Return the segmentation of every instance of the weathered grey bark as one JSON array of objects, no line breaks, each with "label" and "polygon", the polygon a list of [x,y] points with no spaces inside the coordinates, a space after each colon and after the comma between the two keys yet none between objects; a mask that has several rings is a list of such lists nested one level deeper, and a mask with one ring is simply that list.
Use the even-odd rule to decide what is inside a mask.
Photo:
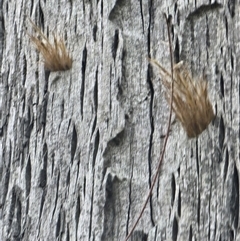
[{"label": "weathered grey bark", "polygon": [[[84,240],[122,241],[135,221],[145,199],[158,162],[165,132],[168,109],[157,74],[149,65],[146,58],[149,54],[165,66],[169,66],[169,56],[166,26],[162,12],[173,15],[173,41],[175,61],[184,60],[196,76],[207,75],[210,95],[217,117],[205,132],[196,139],[189,140],[179,124],[173,124],[160,176],[153,195],[131,240],[171,240],[175,241],[198,240],[240,240],[239,229],[239,128],[240,4],[233,0],[216,2],[207,0],[195,1],[180,1],[77,0],[66,1],[22,0],[1,0],[0,36],[1,62],[0,96],[1,120],[0,131],[0,181],[1,185],[0,208],[0,240]],[[44,70],[42,59],[31,44],[26,32],[31,32],[31,27],[27,22],[28,15],[47,33],[54,31],[65,37],[68,48],[74,60],[73,67],[70,71],[47,74]]]}]

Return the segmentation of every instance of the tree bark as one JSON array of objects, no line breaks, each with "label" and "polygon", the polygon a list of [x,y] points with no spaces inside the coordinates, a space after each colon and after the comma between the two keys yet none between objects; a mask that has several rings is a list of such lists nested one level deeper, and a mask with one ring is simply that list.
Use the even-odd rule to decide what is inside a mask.
[{"label": "tree bark", "polygon": [[[194,240],[240,240],[239,229],[239,132],[239,112],[240,26],[240,4],[233,0],[225,1],[163,1],[91,0],[47,1],[43,0],[25,1],[0,0],[0,58],[1,68],[0,91],[0,176],[1,189],[0,202],[0,240],[82,240],[123,241],[133,225],[147,196],[159,159],[163,143],[163,137],[166,133],[169,110],[158,73],[149,64],[146,57],[150,55],[170,70],[167,29],[163,14],[172,15],[173,22],[172,31],[175,62],[184,61],[195,77],[207,76],[210,98],[217,117],[198,138],[188,139],[180,124],[174,121],[171,126],[171,131],[159,178],[147,207],[130,240],[165,240],[179,241]],[[62,72],[48,72],[44,70],[43,60],[30,41],[28,34],[32,32],[29,16],[51,40],[53,32],[63,37],[74,62],[71,70]]]}]

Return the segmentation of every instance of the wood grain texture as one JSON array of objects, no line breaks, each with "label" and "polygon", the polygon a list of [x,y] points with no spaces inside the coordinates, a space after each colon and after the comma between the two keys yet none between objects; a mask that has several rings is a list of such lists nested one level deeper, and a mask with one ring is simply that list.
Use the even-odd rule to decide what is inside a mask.
[{"label": "wood grain texture", "polygon": [[[152,241],[157,240],[179,241],[194,240],[239,240],[239,114],[240,27],[240,4],[236,1],[162,1],[104,0],[8,1],[0,0],[0,61],[1,65],[0,94],[0,240],[14,240],[119,241],[123,240],[132,226],[147,195],[157,164],[166,130],[168,109],[159,77],[149,64],[146,57],[153,57],[166,67],[170,66],[166,26],[162,12],[173,16],[173,43],[175,62],[183,60],[196,78],[206,74],[210,99],[217,117],[198,138],[189,140],[179,123],[173,123],[159,179],[149,203],[133,235],[132,240]],[[52,36],[53,32],[63,37],[73,61],[72,69],[64,72],[46,73],[41,57],[31,44],[27,32],[32,30],[27,21],[30,16],[46,36]]]}]

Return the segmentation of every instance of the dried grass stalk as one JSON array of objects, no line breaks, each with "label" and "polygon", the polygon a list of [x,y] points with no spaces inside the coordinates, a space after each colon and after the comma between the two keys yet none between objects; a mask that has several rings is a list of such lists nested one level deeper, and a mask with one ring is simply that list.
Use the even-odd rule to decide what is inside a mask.
[{"label": "dried grass stalk", "polygon": [[71,69],[72,65],[72,60],[67,51],[63,39],[59,38],[59,40],[54,34],[53,39],[53,44],[51,44],[47,37],[43,34],[41,30],[30,20],[31,23],[35,32],[36,32],[36,36],[30,35],[29,36],[31,40],[34,44],[39,52],[42,54],[44,61],[44,68],[50,71],[63,71]]},{"label": "dried grass stalk", "polygon": [[[204,131],[213,119],[215,115],[213,111],[212,105],[209,99],[208,94],[207,84],[206,80],[202,79],[197,80],[193,79],[188,69],[180,62],[174,66],[173,76],[174,76],[173,106],[173,110],[177,118],[181,123],[186,132],[188,137],[191,138],[197,137],[199,135]],[[170,105],[171,85],[171,74],[164,68],[154,59],[149,59],[150,63],[158,67],[163,80],[163,84],[166,90],[166,99]]]}]

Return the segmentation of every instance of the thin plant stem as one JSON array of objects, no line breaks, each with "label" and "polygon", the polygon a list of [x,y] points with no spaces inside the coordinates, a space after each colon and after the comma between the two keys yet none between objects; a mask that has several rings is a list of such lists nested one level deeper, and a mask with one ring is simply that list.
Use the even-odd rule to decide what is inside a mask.
[{"label": "thin plant stem", "polygon": [[172,117],[172,113],[173,109],[172,105],[173,101],[173,92],[174,86],[173,67],[174,63],[173,62],[173,57],[172,44],[170,32],[171,23],[171,19],[168,19],[166,13],[164,13],[164,16],[166,20],[168,32],[169,46],[170,55],[171,67],[171,80],[172,78],[171,85],[171,91],[170,106],[170,110],[169,114],[167,131],[164,141],[162,152],[160,156],[158,165],[157,170],[152,182],[147,198],[139,215],[135,223],[125,239],[125,241],[127,241],[130,237],[135,229],[138,223],[141,218],[149,200],[152,194],[152,192],[159,174],[161,166],[165,152],[168,139],[169,135]]}]

